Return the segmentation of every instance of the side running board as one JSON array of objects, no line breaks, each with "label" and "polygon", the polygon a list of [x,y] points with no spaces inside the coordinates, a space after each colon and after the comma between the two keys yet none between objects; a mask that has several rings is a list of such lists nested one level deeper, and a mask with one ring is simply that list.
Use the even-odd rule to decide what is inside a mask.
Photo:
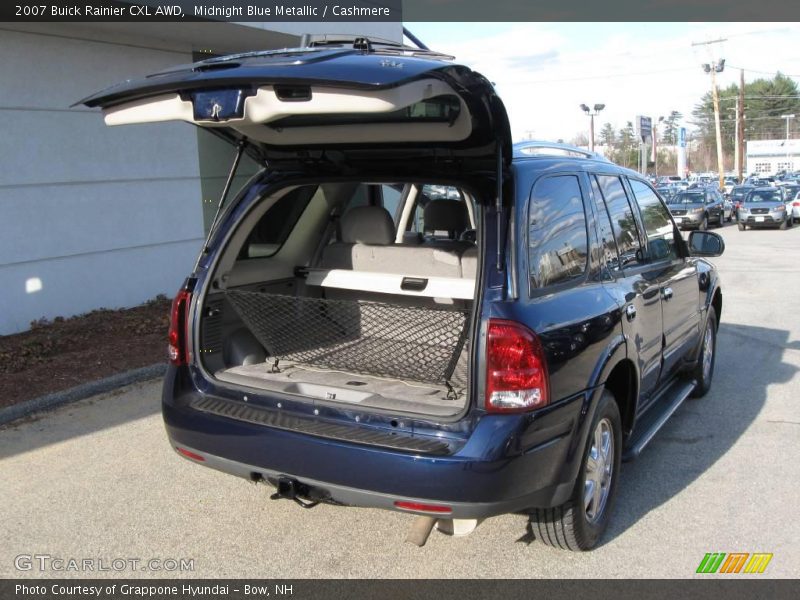
[{"label": "side running board", "polygon": [[642,418],[641,422],[637,424],[634,434],[622,456],[622,461],[631,461],[638,457],[642,451],[696,387],[696,381],[678,380],[664,391]]}]

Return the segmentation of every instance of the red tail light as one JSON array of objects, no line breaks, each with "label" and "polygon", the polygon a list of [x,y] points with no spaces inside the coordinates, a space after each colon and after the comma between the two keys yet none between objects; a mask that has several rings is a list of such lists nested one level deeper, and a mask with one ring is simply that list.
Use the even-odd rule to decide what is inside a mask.
[{"label": "red tail light", "polygon": [[792,206],[795,207],[800,207],[800,202],[798,202],[796,201],[792,203]]},{"label": "red tail light", "polygon": [[443,514],[448,514],[452,512],[452,508],[447,506],[413,502],[403,501],[395,501],[394,506],[401,509],[424,512],[429,512]]},{"label": "red tail light", "polygon": [[494,319],[490,319],[488,326],[487,347],[486,408],[489,412],[520,412],[543,407],[549,403],[549,386],[547,366],[543,348],[536,334],[526,327],[514,321]]},{"label": "red tail light", "polygon": [[171,314],[168,338],[169,340],[168,353],[171,364],[178,366],[187,365],[189,358],[186,340],[188,308],[191,297],[191,292],[184,290],[180,290],[173,301],[171,309]]},{"label": "red tail light", "polygon": [[203,456],[196,453],[180,447],[176,447],[177,452],[186,457],[193,460],[200,462],[204,462],[206,460]]}]

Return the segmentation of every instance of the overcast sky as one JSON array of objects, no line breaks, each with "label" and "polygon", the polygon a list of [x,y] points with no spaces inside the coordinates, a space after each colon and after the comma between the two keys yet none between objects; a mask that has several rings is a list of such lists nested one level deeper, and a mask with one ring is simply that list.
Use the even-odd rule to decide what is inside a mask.
[{"label": "overcast sky", "polygon": [[[745,68],[745,81],[771,76],[778,70],[800,82],[800,23],[409,23],[408,28],[431,48],[455,55],[457,60],[482,73],[494,83],[509,112],[514,140],[523,139],[530,131],[535,139],[570,139],[580,132],[588,132],[589,120],[579,108],[580,104],[604,103],[606,107],[596,119],[596,131],[607,121],[619,128],[639,114],[654,117],[667,116],[671,110],[681,111],[688,122],[695,103],[711,87],[710,77],[703,72],[700,64],[721,57],[726,59],[725,71],[717,76],[720,88],[739,81],[739,68]],[[692,47],[692,42],[701,42],[726,37],[725,42],[703,47]]]}]

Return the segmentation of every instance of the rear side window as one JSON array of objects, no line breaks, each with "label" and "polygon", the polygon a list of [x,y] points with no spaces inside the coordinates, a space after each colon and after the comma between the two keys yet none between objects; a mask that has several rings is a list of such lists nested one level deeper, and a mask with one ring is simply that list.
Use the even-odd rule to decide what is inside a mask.
[{"label": "rear side window", "polygon": [[316,191],[317,186],[303,186],[289,192],[274,203],[261,217],[249,234],[247,239],[242,248],[239,258],[241,259],[270,257],[276,254],[286,240]]},{"label": "rear side window", "polygon": [[629,202],[620,178],[616,176],[598,175],[597,182],[602,194],[611,221],[619,257],[618,265],[608,265],[612,267],[623,267],[640,262],[641,243],[632,207]]},{"label": "rear side window", "polygon": [[529,205],[528,224],[528,259],[531,290],[539,290],[574,280],[583,276],[587,266],[588,244],[586,216],[578,178],[574,175],[546,176],[535,184]]},{"label": "rear side window", "polygon": [[380,186],[383,207],[387,209],[392,216],[396,224],[400,215],[400,202],[402,198],[403,187],[399,185],[390,185],[384,184]]},{"label": "rear side window", "polygon": [[597,222],[598,233],[600,238],[601,249],[607,266],[611,268],[615,268],[619,266],[619,261],[615,237],[608,212],[605,205],[597,180],[593,175],[590,179],[598,217]]},{"label": "rear side window", "polygon": [[[407,231],[423,234],[429,231],[425,226],[424,214],[426,205],[431,202],[437,202],[442,200],[457,201],[463,203],[463,215],[468,219],[469,211],[466,204],[468,201],[460,189],[452,186],[426,184],[420,187],[420,192],[415,202],[414,211],[407,225]],[[459,219],[458,228],[452,231],[456,237],[463,232],[463,228],[468,228],[469,224]]]},{"label": "rear side window", "polygon": [[674,226],[667,210],[653,190],[645,183],[633,179],[629,179],[633,194],[639,206],[648,243],[648,250],[651,260],[675,260],[678,256],[674,235]]}]

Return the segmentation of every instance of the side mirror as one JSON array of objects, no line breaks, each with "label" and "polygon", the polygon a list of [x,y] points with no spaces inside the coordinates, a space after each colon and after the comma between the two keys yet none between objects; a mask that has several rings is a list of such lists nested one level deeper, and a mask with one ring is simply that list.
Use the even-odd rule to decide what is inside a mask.
[{"label": "side mirror", "polygon": [[691,256],[713,257],[722,255],[725,249],[724,239],[719,234],[707,231],[694,231],[690,233],[688,243]]}]

